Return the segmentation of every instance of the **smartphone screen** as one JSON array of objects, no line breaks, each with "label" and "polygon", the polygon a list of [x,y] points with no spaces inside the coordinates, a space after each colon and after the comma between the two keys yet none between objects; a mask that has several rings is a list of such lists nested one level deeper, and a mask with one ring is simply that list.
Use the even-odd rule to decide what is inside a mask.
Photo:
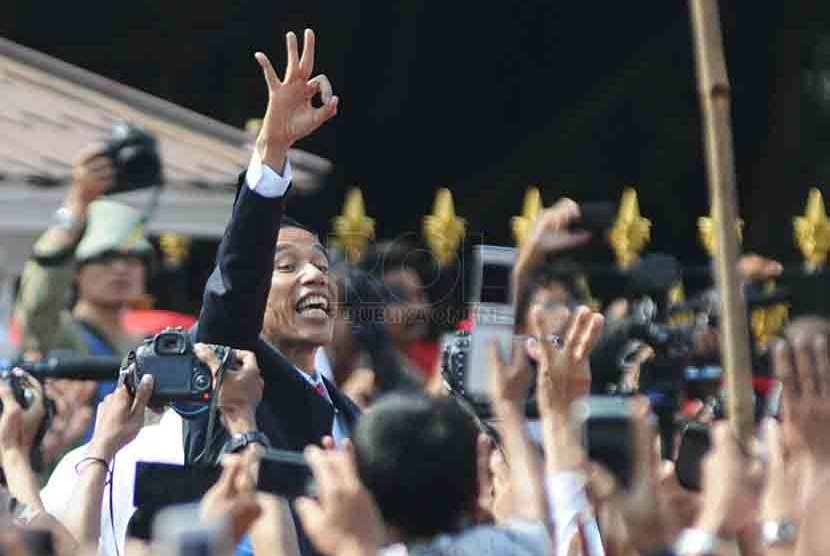
[{"label": "smartphone screen", "polygon": [[709,449],[711,444],[708,426],[698,423],[688,423],[681,434],[678,450],[678,454],[675,464],[675,471],[679,484],[689,490],[700,491],[702,485],[701,481],[702,461]]},{"label": "smartphone screen", "polygon": [[475,245],[473,249],[472,291],[468,301],[472,303],[491,303],[508,304],[512,302],[511,293],[511,274],[516,258],[517,253],[515,248],[492,245]]},{"label": "smartphone screen", "polygon": [[264,454],[260,462],[257,489],[291,499],[301,496],[316,497],[316,489],[310,469],[301,453],[291,452],[280,450],[268,449]]},{"label": "smartphone screen", "polygon": [[480,302],[485,303],[493,303],[506,304],[510,303],[510,294],[509,290],[510,278],[512,267],[499,264],[484,264],[482,270],[482,285],[480,295]]},{"label": "smartphone screen", "polygon": [[217,466],[187,466],[149,462],[137,462],[135,475],[133,504],[138,507],[145,506],[158,508],[170,505],[192,502],[200,499],[204,494],[218,479],[221,474],[221,469]]},{"label": "smartphone screen", "polygon": [[480,304],[474,308],[473,319],[473,327],[470,340],[470,355],[465,374],[465,392],[476,397],[483,397],[488,396],[491,382],[489,377],[492,370],[489,354],[489,344],[495,341],[499,348],[500,354],[503,361],[509,361],[511,356],[514,323],[512,306],[504,304]]},{"label": "smartphone screen", "polygon": [[619,484],[626,489],[630,487],[633,473],[632,445],[633,441],[630,417],[631,412],[630,403],[627,398],[615,396],[591,396],[573,403],[572,412],[572,426],[581,431],[583,443],[590,460],[600,464],[613,475]]}]

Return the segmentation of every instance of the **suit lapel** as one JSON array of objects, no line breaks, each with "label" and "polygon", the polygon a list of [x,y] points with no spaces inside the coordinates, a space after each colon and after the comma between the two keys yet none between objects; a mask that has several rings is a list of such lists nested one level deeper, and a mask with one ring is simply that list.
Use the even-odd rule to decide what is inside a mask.
[{"label": "suit lapel", "polygon": [[330,435],[334,412],[332,406],[328,404],[284,357],[281,353],[264,340],[260,339],[257,346],[257,356],[265,383],[261,406],[264,420],[260,425],[263,431],[273,440],[271,432],[264,427],[272,428],[277,437],[285,437],[290,448],[296,450],[301,450],[308,444],[319,444],[323,435]]}]

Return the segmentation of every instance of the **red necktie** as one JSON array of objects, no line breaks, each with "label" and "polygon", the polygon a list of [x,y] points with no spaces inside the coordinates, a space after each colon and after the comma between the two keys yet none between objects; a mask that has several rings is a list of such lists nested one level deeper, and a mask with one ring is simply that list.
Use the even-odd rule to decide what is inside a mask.
[{"label": "red necktie", "polygon": [[321,381],[314,386],[315,391],[321,396],[325,399],[328,400],[327,391],[325,386]]}]

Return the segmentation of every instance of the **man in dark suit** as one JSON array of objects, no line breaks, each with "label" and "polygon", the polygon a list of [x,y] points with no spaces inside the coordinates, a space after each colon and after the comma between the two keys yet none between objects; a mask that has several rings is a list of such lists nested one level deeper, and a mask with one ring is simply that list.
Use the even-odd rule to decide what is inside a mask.
[{"label": "man in dark suit", "polygon": [[[294,142],[308,135],[337,113],[337,101],[325,76],[311,77],[314,58],[314,34],[306,29],[303,53],[299,58],[296,35],[289,33],[286,37],[288,57],[284,80],[280,80],[264,53],[255,54],[265,74],[269,95],[268,105],[249,168],[241,177],[232,216],[218,250],[216,265],[206,285],[201,313],[195,335],[197,341],[254,351],[265,383],[262,400],[248,418],[237,421],[229,432],[221,428],[208,440],[206,412],[184,423],[185,461],[215,462],[223,451],[239,449],[252,442],[298,451],[310,444],[321,444],[324,435],[339,441],[347,436],[360,410],[315,370],[313,363],[315,351],[332,340],[336,295],[333,279],[329,277],[327,254],[314,232],[282,216],[282,198],[290,185],[291,169],[286,154]],[[315,109],[310,100],[319,92],[324,106]]]}]

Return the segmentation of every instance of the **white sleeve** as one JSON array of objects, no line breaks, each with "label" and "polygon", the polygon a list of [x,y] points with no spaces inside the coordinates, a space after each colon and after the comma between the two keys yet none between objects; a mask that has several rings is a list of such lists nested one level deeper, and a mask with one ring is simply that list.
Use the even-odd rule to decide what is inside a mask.
[{"label": "white sleeve", "polygon": [[40,495],[46,511],[61,522],[69,506],[77,478],[75,467],[85,454],[87,444],[74,449],[63,456],[52,472],[48,481],[41,491]]},{"label": "white sleeve", "polygon": [[583,539],[587,545],[586,552],[589,556],[604,556],[604,550],[597,523],[590,506],[585,490],[585,478],[582,473],[569,471],[546,475],[547,494],[550,512],[556,526],[556,542],[558,546],[557,554],[567,554],[574,536],[578,534],[581,519]]},{"label": "white sleeve", "polygon": [[283,175],[279,174],[271,168],[263,163],[256,149],[254,149],[249,166],[246,172],[245,181],[249,188],[264,197],[274,198],[284,195],[291,183],[293,176],[290,161],[286,158],[285,166]]}]

